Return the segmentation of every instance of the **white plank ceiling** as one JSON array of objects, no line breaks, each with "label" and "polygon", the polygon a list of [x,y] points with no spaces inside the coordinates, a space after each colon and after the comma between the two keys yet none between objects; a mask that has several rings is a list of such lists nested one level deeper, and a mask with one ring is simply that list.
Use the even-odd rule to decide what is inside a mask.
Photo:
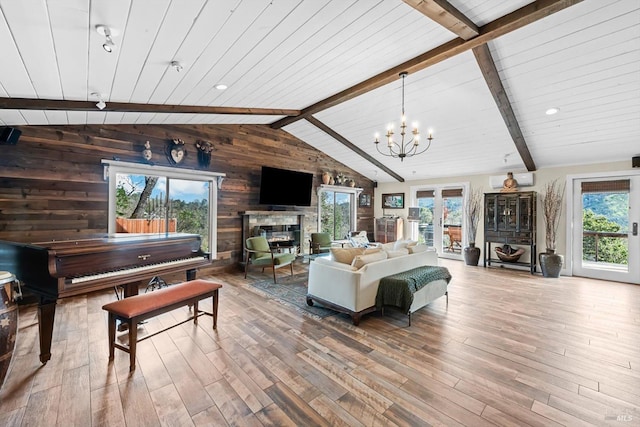
[{"label": "white plank ceiling", "polygon": [[[96,91],[107,102],[301,110],[459,37],[400,0],[92,0],[0,0],[0,97],[97,102]],[[640,0],[586,0],[490,41],[488,45],[536,168],[626,160],[640,154]],[[402,161],[377,154],[373,141],[374,132],[384,133],[388,122],[398,122],[401,111],[401,79],[312,115],[405,180],[435,177],[527,170],[470,49],[406,77],[405,109],[409,122],[418,121],[423,137],[431,127],[436,137],[427,153]],[[270,124],[285,116],[99,111],[36,110],[0,108],[0,125],[218,123]],[[282,128],[371,179],[384,182],[396,179],[307,121],[300,120]],[[451,4],[480,28],[532,2],[523,0],[449,0]],[[109,54],[100,47],[105,40],[95,29],[98,24],[111,27],[116,48]],[[551,106],[561,108],[558,114],[548,117],[544,111]],[[169,64],[178,60],[183,68],[179,72]],[[224,92],[214,88],[219,82],[229,86]]]}]

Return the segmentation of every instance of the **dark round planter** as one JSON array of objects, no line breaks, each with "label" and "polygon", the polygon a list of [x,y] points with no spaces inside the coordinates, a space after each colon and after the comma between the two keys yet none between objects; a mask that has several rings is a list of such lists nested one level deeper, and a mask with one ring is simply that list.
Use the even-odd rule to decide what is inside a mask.
[{"label": "dark round planter", "polygon": [[468,265],[477,266],[479,261],[480,255],[480,248],[476,247],[474,243],[469,243],[469,246],[465,247],[463,251],[464,255],[465,264]]},{"label": "dark round planter", "polygon": [[544,277],[554,278],[558,278],[563,265],[564,260],[563,256],[555,253],[555,250],[547,249],[547,251],[539,254],[539,262],[541,267],[542,273]]}]

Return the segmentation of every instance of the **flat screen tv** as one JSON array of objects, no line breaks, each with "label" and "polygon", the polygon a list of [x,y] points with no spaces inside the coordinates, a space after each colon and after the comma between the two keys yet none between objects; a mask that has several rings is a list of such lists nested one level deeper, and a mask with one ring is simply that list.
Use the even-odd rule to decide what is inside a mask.
[{"label": "flat screen tv", "polygon": [[302,172],[263,166],[261,176],[259,203],[264,205],[279,206],[311,206],[313,174]]}]

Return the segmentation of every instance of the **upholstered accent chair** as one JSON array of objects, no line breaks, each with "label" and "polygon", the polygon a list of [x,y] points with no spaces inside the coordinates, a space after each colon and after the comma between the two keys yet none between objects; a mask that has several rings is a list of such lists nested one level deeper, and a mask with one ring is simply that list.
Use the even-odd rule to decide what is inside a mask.
[{"label": "upholstered accent chair", "polygon": [[332,240],[329,233],[323,232],[318,232],[316,233],[311,233],[310,248],[310,254],[316,254],[325,253],[329,252],[332,245]]},{"label": "upholstered accent chair", "polygon": [[263,235],[246,239],[246,245],[245,250],[246,254],[245,265],[245,279],[247,276],[247,272],[250,265],[255,266],[262,267],[263,273],[266,266],[273,268],[273,275],[274,283],[277,283],[276,274],[276,269],[282,267],[289,265],[291,270],[291,275],[293,275],[293,263],[297,257],[292,253],[280,253],[270,247],[267,240]]}]

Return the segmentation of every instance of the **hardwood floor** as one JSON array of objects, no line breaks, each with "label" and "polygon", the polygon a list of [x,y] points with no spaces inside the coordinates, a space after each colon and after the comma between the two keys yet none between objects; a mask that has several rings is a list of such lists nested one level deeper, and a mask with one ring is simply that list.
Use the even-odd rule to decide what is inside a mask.
[{"label": "hardwood floor", "polygon": [[[343,314],[319,319],[254,292],[248,282],[271,277],[257,270],[245,281],[241,273],[208,278],[221,282],[218,330],[214,334],[209,316],[200,317],[198,327],[189,322],[138,344],[136,372],[128,373],[128,354],[116,350],[116,362],[108,364],[107,317],[101,306],[114,298],[112,290],[60,301],[56,315],[51,361],[42,367],[38,360],[36,313],[34,307],[21,307],[17,346],[11,370],[0,393],[0,426],[157,426],[294,425],[365,426],[477,426],[640,425],[640,286],[578,278],[547,279],[519,271],[466,266],[461,261],[441,260],[452,272],[448,307],[443,297],[412,315],[412,327],[407,327],[407,317],[393,310],[365,315],[357,328]],[[187,308],[153,318],[143,328],[153,332],[185,318]],[[307,265],[296,263],[295,272],[303,272]]]}]

